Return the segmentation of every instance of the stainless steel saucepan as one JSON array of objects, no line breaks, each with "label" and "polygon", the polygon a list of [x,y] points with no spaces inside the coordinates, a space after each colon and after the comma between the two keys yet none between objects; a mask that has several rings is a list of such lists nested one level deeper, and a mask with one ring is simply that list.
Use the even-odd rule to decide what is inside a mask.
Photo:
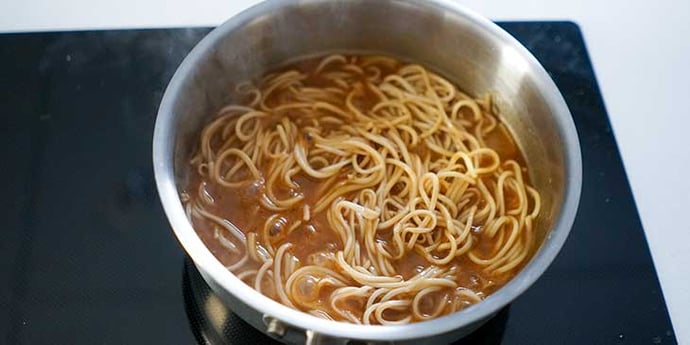
[{"label": "stainless steel saucepan", "polygon": [[[566,240],[575,216],[581,187],[581,159],[578,138],[569,110],[553,81],[532,55],[512,37],[492,22],[465,9],[453,1],[363,0],[302,0],[263,2],[235,16],[211,32],[189,53],[170,82],[160,105],[153,141],[153,160],[158,191],[166,214],[180,243],[216,294],[237,314],[258,329],[284,342],[318,344],[377,343],[434,344],[451,341],[469,333],[526,290],[548,267]],[[542,212],[536,227],[545,239],[527,266],[510,282],[483,301],[462,311],[433,320],[406,325],[385,326],[357,325],[320,319],[285,306],[266,297],[243,283],[225,268],[202,243],[186,217],[178,193],[185,183],[189,160],[201,129],[229,98],[230,86],[256,77],[275,67],[302,56],[330,52],[369,52],[382,53],[427,66],[439,72],[472,95],[493,94],[503,119],[513,133],[526,157],[532,183],[542,193]]]}]

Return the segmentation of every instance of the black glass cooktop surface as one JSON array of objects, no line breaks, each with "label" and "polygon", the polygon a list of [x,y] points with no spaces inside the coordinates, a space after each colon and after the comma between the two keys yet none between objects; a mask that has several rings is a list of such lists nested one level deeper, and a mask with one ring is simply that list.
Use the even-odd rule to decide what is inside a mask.
[{"label": "black glass cooktop surface", "polygon": [[[265,343],[268,339],[213,302],[214,297],[187,259],[168,226],[156,193],[151,162],[151,142],[155,115],[166,84],[187,52],[210,30],[205,28],[175,29],[6,34],[0,35],[0,133],[2,197],[0,215],[0,344],[187,344],[211,342],[232,344]],[[487,324],[458,344],[672,344],[676,343],[650,254],[587,52],[578,26],[565,22],[499,23],[532,51],[550,73],[566,99],[576,123],[582,147],[584,176],[580,207],[571,235],[557,259],[537,283]]]}]

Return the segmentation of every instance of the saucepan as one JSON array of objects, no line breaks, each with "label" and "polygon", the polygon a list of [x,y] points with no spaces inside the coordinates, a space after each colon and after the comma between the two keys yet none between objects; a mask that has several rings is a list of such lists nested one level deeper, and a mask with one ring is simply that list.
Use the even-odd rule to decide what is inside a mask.
[{"label": "saucepan", "polygon": [[[568,108],[556,85],[535,58],[511,36],[495,24],[452,1],[440,0],[423,1],[401,0],[302,0],[263,2],[233,17],[209,33],[189,54],[179,67],[169,84],[160,105],[153,141],[153,160],[158,191],[167,217],[178,240],[211,288],[230,309],[257,329],[283,342],[316,344],[379,343],[419,344],[448,342],[468,334],[517,297],[538,279],[555,258],[567,238],[575,216],[581,188],[581,156],[576,130]],[[242,282],[224,267],[203,244],[186,217],[179,194],[185,183],[188,164],[201,129],[227,100],[230,85],[241,81],[254,79],[272,69],[300,57],[334,52],[381,53],[424,65],[445,76],[471,95],[492,94],[502,117],[525,155],[532,183],[542,195],[542,210],[536,228],[544,240],[527,265],[511,281],[484,300],[459,312],[432,320],[404,325],[357,325],[321,319],[285,306],[257,292]]]}]

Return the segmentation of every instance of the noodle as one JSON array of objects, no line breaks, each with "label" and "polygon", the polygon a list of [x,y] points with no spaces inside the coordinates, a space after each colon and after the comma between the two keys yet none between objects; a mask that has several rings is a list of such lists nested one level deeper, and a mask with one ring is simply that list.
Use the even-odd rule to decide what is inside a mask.
[{"label": "noodle", "polygon": [[197,154],[191,159],[192,178],[188,189],[197,193],[182,192],[186,213],[207,245],[228,269],[256,290],[288,306],[327,319],[363,324],[396,324],[423,321],[458,311],[482,300],[514,276],[532,254],[538,241],[534,226],[541,204],[540,194],[528,184],[525,166],[516,148],[501,148],[515,143],[493,112],[491,98],[473,99],[457,89],[452,83],[418,65],[405,65],[388,57],[331,55],[261,78],[256,85],[247,82],[239,84],[235,92],[246,101],[224,107],[201,133]]}]

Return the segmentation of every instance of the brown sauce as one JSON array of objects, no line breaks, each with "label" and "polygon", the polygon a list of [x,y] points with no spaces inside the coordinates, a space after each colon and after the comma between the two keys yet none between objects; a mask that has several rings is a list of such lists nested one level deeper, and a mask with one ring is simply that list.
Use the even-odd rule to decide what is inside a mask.
[{"label": "brown sauce", "polygon": [[[190,169],[190,177],[186,190],[193,201],[198,197],[196,191],[203,185],[207,192],[214,200],[214,204],[206,207],[209,212],[227,220],[244,233],[261,232],[266,219],[276,214],[259,206],[262,192],[260,184],[249,183],[236,190],[231,190],[202,179],[195,169]],[[296,209],[279,213],[286,228],[301,222],[293,231],[286,235],[284,231],[276,231],[277,235],[273,239],[275,248],[285,241],[295,244],[290,252],[302,263],[314,263],[314,253],[334,252],[343,248],[336,233],[330,228],[325,212],[317,214],[311,213],[309,221],[304,220],[304,211],[301,206]],[[464,256],[460,256],[449,263],[458,268],[456,278],[458,285],[480,292],[482,296],[487,296],[503,285],[519,271],[527,260],[507,273],[496,276],[489,276],[480,267]],[[219,261],[226,265],[237,262],[245,253],[242,245],[239,253],[233,253],[223,246],[215,235],[214,225],[194,217],[193,225],[202,240]],[[486,137],[487,145],[499,153],[502,162],[508,160],[515,160],[524,167],[525,162],[520,151],[508,131],[500,128],[503,124],[498,120],[498,127]],[[292,193],[300,193],[304,195],[304,204],[313,209],[319,197],[319,190],[323,188],[322,183],[303,174],[295,178],[300,190],[280,190],[279,195],[288,195]],[[430,265],[425,259],[412,251],[403,258],[392,263],[406,280]],[[484,257],[490,257],[495,249],[491,241],[475,228],[475,249]],[[426,297],[422,309],[431,313],[438,303],[443,303],[444,297],[450,291],[439,291]],[[377,102],[376,96],[362,86],[362,92],[356,103],[363,108],[369,107]],[[287,67],[281,71],[295,69],[303,71],[315,69],[316,60],[307,60]],[[360,316],[364,306],[351,301],[340,306]],[[311,75],[304,83],[315,87],[326,85],[326,81]],[[323,289],[319,297],[320,303],[325,310],[329,308],[328,295],[329,289]],[[517,196],[509,193],[505,196],[508,209],[517,202]],[[398,317],[395,310],[386,310],[387,316],[391,319]],[[246,268],[258,268],[259,264],[249,261]],[[265,126],[274,126],[278,120],[274,119],[264,123]],[[276,104],[282,101],[278,94],[273,100]],[[392,69],[383,73],[391,73],[396,69]],[[267,175],[266,166],[262,174]],[[528,174],[523,171],[525,180]]]}]

